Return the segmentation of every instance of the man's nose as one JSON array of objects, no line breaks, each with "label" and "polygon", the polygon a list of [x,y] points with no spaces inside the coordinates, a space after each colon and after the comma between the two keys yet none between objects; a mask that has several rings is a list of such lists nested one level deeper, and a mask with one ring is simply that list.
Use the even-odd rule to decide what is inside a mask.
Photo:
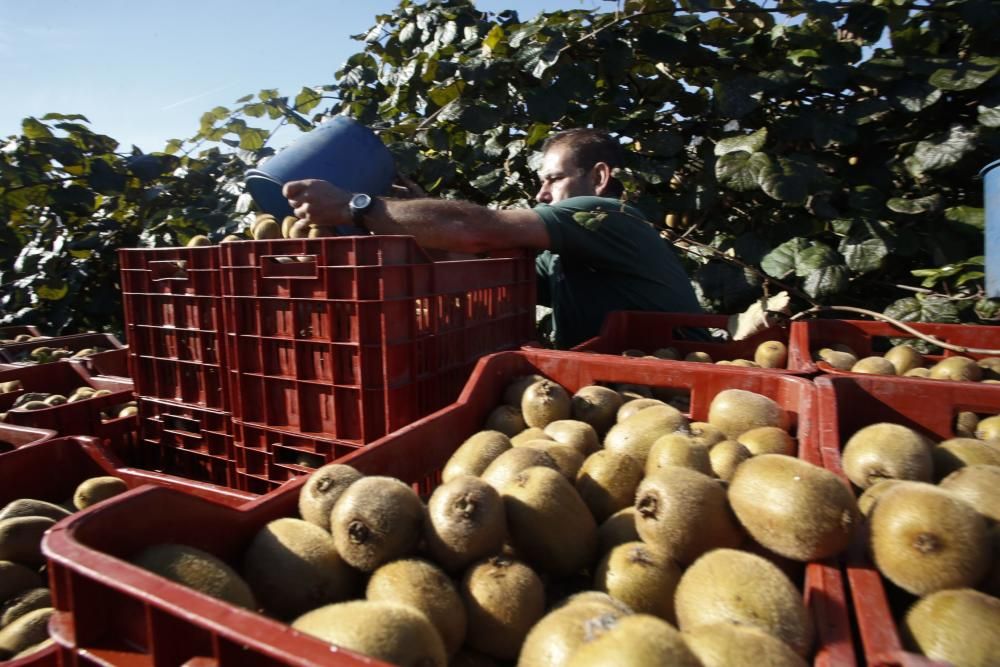
[{"label": "man's nose", "polygon": [[540,188],[536,196],[536,200],[541,203],[545,203],[546,204],[551,202],[552,196],[547,184],[543,183]]}]

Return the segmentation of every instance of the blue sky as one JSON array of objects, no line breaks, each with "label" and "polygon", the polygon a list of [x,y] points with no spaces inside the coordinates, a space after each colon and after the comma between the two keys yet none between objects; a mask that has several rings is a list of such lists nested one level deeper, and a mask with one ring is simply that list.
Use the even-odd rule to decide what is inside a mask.
[{"label": "blue sky", "polygon": [[[277,88],[284,94],[294,95],[301,86],[333,82],[335,71],[362,46],[348,37],[372,26],[376,15],[396,8],[397,0],[89,0],[0,0],[0,138],[19,133],[21,118],[54,112],[83,114],[90,120],[92,129],[117,139],[125,151],[134,143],[147,152],[161,150],[170,138],[186,138],[197,130],[199,115],[215,106],[232,104],[237,98],[264,88]],[[477,0],[478,8],[493,12],[514,8],[526,19],[543,10],[613,8],[606,0]]]}]

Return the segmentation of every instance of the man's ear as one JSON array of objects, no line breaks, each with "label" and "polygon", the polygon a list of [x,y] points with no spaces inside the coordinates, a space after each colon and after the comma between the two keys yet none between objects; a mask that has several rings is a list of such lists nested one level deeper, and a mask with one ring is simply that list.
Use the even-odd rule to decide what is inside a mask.
[{"label": "man's ear", "polygon": [[612,179],[612,169],[606,162],[599,162],[594,165],[591,171],[592,186],[593,185],[596,196],[602,196],[607,189]]}]

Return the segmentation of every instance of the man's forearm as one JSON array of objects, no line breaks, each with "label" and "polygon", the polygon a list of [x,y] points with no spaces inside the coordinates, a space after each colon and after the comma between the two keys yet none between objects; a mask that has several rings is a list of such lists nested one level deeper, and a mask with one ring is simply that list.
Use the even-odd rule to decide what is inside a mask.
[{"label": "man's forearm", "polygon": [[433,199],[382,199],[366,217],[365,226],[376,234],[412,235],[422,247],[461,252],[479,252],[489,249],[483,237],[494,211],[478,205],[467,202]]}]

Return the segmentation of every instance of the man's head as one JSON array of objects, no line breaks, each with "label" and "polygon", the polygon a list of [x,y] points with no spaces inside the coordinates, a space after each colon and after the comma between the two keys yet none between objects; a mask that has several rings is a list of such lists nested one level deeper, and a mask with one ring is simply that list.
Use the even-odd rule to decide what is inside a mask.
[{"label": "man's head", "polygon": [[539,174],[541,185],[536,197],[540,203],[555,203],[571,197],[590,195],[617,197],[623,192],[621,184],[610,175],[613,169],[623,165],[621,144],[604,132],[588,128],[578,128],[559,132],[550,136],[542,146],[542,164]]}]

